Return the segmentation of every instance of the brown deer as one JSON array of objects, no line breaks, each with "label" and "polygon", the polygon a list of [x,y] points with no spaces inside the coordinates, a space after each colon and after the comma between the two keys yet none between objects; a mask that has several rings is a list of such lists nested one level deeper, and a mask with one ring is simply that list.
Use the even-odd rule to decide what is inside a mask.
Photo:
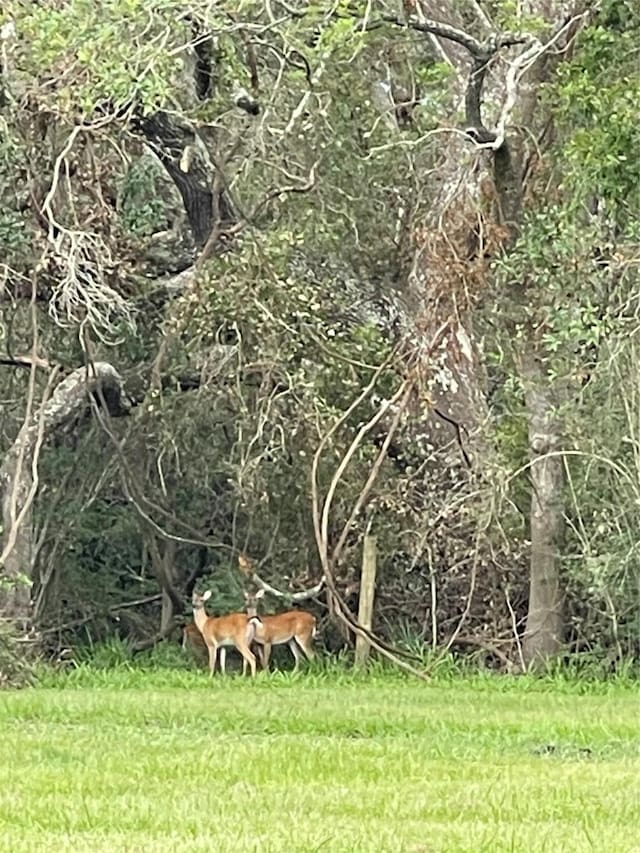
[{"label": "brown deer", "polygon": [[208,649],[210,675],[213,677],[218,650],[221,649],[220,664],[222,674],[226,673],[226,647],[231,646],[236,647],[243,657],[243,675],[245,675],[248,663],[253,678],[256,674],[256,659],[250,648],[250,644],[255,639],[256,627],[261,623],[257,617],[242,613],[234,613],[219,617],[210,617],[206,614],[205,603],[211,596],[211,590],[200,595],[194,591],[192,598],[192,602],[194,621]]},{"label": "brown deer", "polygon": [[254,640],[262,649],[262,665],[265,670],[269,669],[269,664],[272,646],[287,643],[295,659],[294,669],[298,668],[299,663],[303,658],[300,652],[301,648],[308,660],[314,659],[313,640],[317,636],[316,617],[312,614],[303,610],[292,610],[275,615],[257,616],[257,601],[264,596],[264,590],[260,589],[254,594],[245,592],[245,598],[247,609],[247,619],[256,618]]},{"label": "brown deer", "polygon": [[204,656],[206,658],[208,654],[208,649],[201,633],[197,626],[193,622],[185,625],[182,632],[182,648],[186,653],[189,649],[196,657],[200,658]]}]

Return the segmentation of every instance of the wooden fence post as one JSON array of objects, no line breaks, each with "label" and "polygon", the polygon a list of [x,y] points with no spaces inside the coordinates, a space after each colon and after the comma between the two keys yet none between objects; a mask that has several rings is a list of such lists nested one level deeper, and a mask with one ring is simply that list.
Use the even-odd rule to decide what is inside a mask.
[{"label": "wooden fence post", "polygon": [[[374,598],[375,592],[377,563],[376,538],[367,534],[364,538],[359,602],[358,619],[359,624],[370,631],[372,627]],[[370,645],[367,638],[356,634],[355,659],[355,666],[362,666],[366,663],[370,650]]]}]

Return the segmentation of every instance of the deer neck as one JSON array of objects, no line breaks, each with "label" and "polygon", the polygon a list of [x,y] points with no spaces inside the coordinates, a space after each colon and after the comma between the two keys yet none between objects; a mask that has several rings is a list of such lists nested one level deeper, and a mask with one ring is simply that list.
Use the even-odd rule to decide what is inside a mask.
[{"label": "deer neck", "polygon": [[193,606],[193,615],[194,621],[196,625],[200,631],[202,633],[208,619],[205,609],[203,604],[197,606]]}]

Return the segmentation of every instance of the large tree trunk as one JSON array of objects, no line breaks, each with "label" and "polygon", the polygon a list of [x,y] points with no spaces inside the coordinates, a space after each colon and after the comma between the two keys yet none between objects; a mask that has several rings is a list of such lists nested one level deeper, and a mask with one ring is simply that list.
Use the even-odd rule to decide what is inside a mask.
[{"label": "large tree trunk", "polygon": [[556,654],[561,648],[564,623],[562,609],[563,601],[559,560],[564,531],[564,459],[558,451],[562,444],[561,427],[557,412],[557,405],[541,359],[532,351],[523,358],[522,374],[526,384],[526,400],[529,417],[529,441],[531,460],[530,466],[532,490],[530,523],[531,531],[530,577],[529,605],[523,647],[524,663],[528,668]]},{"label": "large tree trunk", "polygon": [[91,394],[96,397],[98,404],[103,402],[112,414],[119,415],[128,412],[128,403],[123,392],[122,381],[116,370],[108,363],[97,363],[74,371],[59,384],[51,397],[31,419],[25,423],[0,467],[0,489],[2,513],[2,551],[0,555],[0,617],[14,622],[20,630],[28,630],[31,613],[31,590],[33,575],[33,530],[32,507],[38,486],[38,459],[40,450],[47,436],[57,428],[80,417],[91,404]]},{"label": "large tree trunk", "polygon": [[[486,257],[508,251],[523,224],[525,149],[548,116],[540,115],[539,90],[556,64],[566,57],[577,28],[587,22],[581,15],[567,25],[571,15],[584,7],[582,0],[566,3],[555,0],[529,0],[527,11],[548,21],[548,32],[541,43],[532,35],[499,34],[478,40],[470,32],[488,32],[487,20],[477,19],[477,29],[465,31],[466,22],[439,0],[418,0],[407,20],[408,26],[444,44],[447,59],[457,71],[461,91],[465,90],[466,139],[481,147],[475,163],[463,149],[461,135],[451,141],[446,162],[439,167],[440,190],[434,201],[430,220],[421,231],[421,244],[409,286],[421,315],[421,326],[429,337],[446,323],[446,348],[442,350],[439,372],[444,381],[436,381],[431,398],[447,420],[457,424],[461,436],[472,436],[482,423],[485,413],[481,363],[472,323],[473,313],[491,281]],[[535,347],[533,328],[529,339],[522,344],[521,375],[526,391],[532,466],[531,547],[530,597],[524,651],[526,665],[555,654],[561,646],[563,624],[561,587],[558,568],[563,529],[563,461],[559,455],[548,455],[561,448],[561,433],[544,361],[527,352]],[[515,323],[520,325],[531,309],[531,292],[525,287],[512,293]],[[494,213],[488,211],[486,187],[492,185]],[[481,463],[482,450],[464,456]],[[489,164],[493,166],[492,180],[487,181]]]}]

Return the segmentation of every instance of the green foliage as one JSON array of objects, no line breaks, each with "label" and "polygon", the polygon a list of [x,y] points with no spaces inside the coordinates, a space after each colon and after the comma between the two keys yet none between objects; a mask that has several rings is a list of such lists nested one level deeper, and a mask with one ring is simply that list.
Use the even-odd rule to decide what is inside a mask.
[{"label": "green foliage", "polygon": [[519,321],[518,330],[521,336],[532,325],[537,326],[539,339],[544,343],[550,378],[566,375],[583,367],[582,353],[590,347],[598,347],[613,331],[615,318],[608,316],[605,295],[608,279],[593,252],[594,241],[598,238],[597,226],[589,227],[578,211],[559,206],[548,206],[534,211],[526,217],[521,236],[509,254],[497,259],[494,265],[501,297],[510,302],[512,293],[524,290],[531,299],[533,317]]},{"label": "green foliage", "polygon": [[[328,26],[323,27],[316,44],[313,49],[312,54],[316,60],[322,60],[329,53],[336,61],[353,59],[364,43],[364,34],[361,27],[358,27],[356,17],[338,16],[332,19]],[[353,5],[347,2],[338,5],[348,6]]]},{"label": "green foliage", "polygon": [[15,174],[23,174],[27,164],[24,150],[18,138],[6,121],[0,115],[0,197],[2,204],[0,211],[0,250],[4,263],[21,270],[31,260],[32,242],[32,233],[31,222],[24,210],[24,201],[27,189],[19,183],[15,184]]},{"label": "green foliage", "polygon": [[69,0],[55,9],[48,5],[9,2],[7,12],[14,20],[21,37],[22,49],[18,60],[20,71],[27,77],[33,76],[50,82],[47,105],[62,114],[71,114],[78,110],[91,118],[98,107],[107,104],[124,104],[134,98],[144,110],[153,110],[166,103],[175,84],[175,62],[171,54],[181,34],[185,33],[185,26],[176,16],[176,4],[170,0],[162,0],[154,5],[154,14],[149,16],[147,6],[139,0],[112,0],[99,6],[87,0]]},{"label": "green foliage", "polygon": [[517,0],[489,0],[489,8],[497,27],[502,31],[525,32],[535,35],[541,35],[549,29],[549,21],[542,15],[534,15],[523,12],[523,4]]},{"label": "green foliage", "polygon": [[[33,679],[33,662],[29,660],[29,656],[24,643],[20,641],[16,634],[14,627],[3,618],[0,622],[0,690],[10,688],[18,688],[23,687],[31,683]],[[0,592],[2,586],[0,582]]]},{"label": "green foliage", "polygon": [[640,19],[637,6],[634,13],[629,3],[614,0],[605,3],[595,26],[587,29],[575,59],[559,68],[558,81],[552,90],[556,100],[554,108],[567,135],[565,150],[570,171],[566,178],[583,198],[597,197],[605,199],[614,216],[619,208],[631,214],[639,205],[640,164],[637,155],[637,104],[640,99],[640,75],[637,64],[636,47],[640,32]]},{"label": "green foliage", "polygon": [[142,158],[133,163],[121,180],[119,192],[120,198],[121,221],[124,228],[139,237],[146,237],[162,229],[166,222],[166,205],[159,191],[159,182],[158,178],[159,166],[149,158]]},{"label": "green foliage", "polygon": [[[635,54],[640,20],[629,4],[606,1],[594,23],[580,35],[572,61],[559,65],[555,82],[546,87],[547,108],[553,113],[557,136],[540,179],[546,183],[533,191],[518,240],[509,252],[495,261],[495,310],[503,325],[488,325],[496,364],[490,370],[502,380],[493,399],[500,456],[507,471],[517,471],[529,461],[522,387],[507,375],[517,370],[517,359],[524,350],[534,347],[552,386],[563,428],[562,447],[567,451],[566,534],[562,564],[569,616],[568,635],[576,666],[604,668],[621,665],[638,650],[638,622],[634,615],[640,567],[636,554],[637,501],[636,464],[633,450],[638,402],[629,381],[636,368],[637,278],[634,267],[639,245],[637,223],[640,202],[636,131],[640,81]],[[507,480],[509,499],[526,514],[529,488],[524,477]],[[507,521],[506,528],[514,544],[518,526]],[[516,519],[509,509],[507,519]]]},{"label": "green foliage", "polygon": [[81,669],[84,661],[90,662],[91,669],[100,671],[116,669],[123,670],[132,670],[132,657],[129,645],[122,639],[111,638],[105,641],[79,648],[77,658],[79,668]]},{"label": "green foliage", "polygon": [[26,220],[23,216],[11,210],[5,210],[0,213],[0,243],[9,259],[10,257],[16,264],[16,256],[26,256],[30,245]]},{"label": "green foliage", "polygon": [[[317,444],[390,356],[395,332],[380,327],[378,293],[402,303],[419,241],[415,223],[432,222],[455,166],[446,151],[459,97],[456,73],[421,35],[397,26],[362,27],[362,19],[381,13],[365,0],[307,4],[298,16],[254,0],[233,4],[161,0],[151,8],[140,0],[72,1],[38,4],[8,0],[0,20],[15,22],[17,38],[3,36],[3,104],[0,120],[0,238],[9,306],[19,283],[38,282],[38,347],[53,361],[75,367],[85,359],[76,327],[63,331],[55,322],[51,292],[68,299],[78,275],[90,309],[103,282],[118,289],[139,324],[124,331],[117,349],[92,343],[92,355],[116,363],[137,403],[129,416],[89,435],[90,447],[79,447],[84,421],[46,442],[37,467],[44,487],[35,505],[40,574],[50,578],[42,609],[44,624],[79,625],[56,634],[57,642],[86,643],[101,665],[137,666],[121,642],[99,644],[110,636],[148,633],[157,626],[158,602],[118,614],[117,605],[158,590],[147,552],[144,513],[178,540],[173,567],[180,594],[195,573],[214,588],[214,612],[239,607],[240,581],[232,557],[241,549],[266,560],[264,570],[274,583],[304,585],[319,573],[310,509],[311,464]],[[603,0],[601,13],[572,44],[573,56],[546,90],[556,140],[531,172],[525,220],[517,244],[496,260],[489,288],[473,295],[473,324],[486,332],[493,420],[486,444],[497,448],[496,458],[485,460],[479,492],[460,493],[447,461],[422,449],[424,405],[403,437],[383,465],[369,503],[353,524],[340,582],[356,577],[363,526],[374,523],[381,555],[379,603],[389,635],[403,625],[402,641],[423,656],[424,614],[433,602],[439,640],[448,635],[466,595],[490,496],[509,508],[496,512],[495,565],[483,567],[468,621],[498,636],[513,631],[503,594],[515,586],[516,622],[526,610],[526,527],[530,492],[527,476],[512,477],[529,461],[526,414],[516,357],[519,347],[534,344],[543,354],[548,380],[565,392],[566,445],[585,455],[566,463],[572,475],[568,543],[564,557],[572,645],[609,665],[612,653],[624,660],[638,638],[628,608],[638,569],[634,534],[637,524],[635,402],[628,393],[637,365],[631,358],[622,378],[598,369],[602,357],[614,363],[627,331],[637,325],[633,276],[639,233],[636,133],[638,10],[626,0]],[[211,169],[204,181],[225,187],[239,218],[222,236],[196,283],[178,296],[171,275],[194,261],[180,195],[155,153],[141,153],[142,139],[125,106],[147,114],[162,108],[193,132]],[[327,445],[318,476],[323,491],[357,431],[398,387],[407,365],[392,359],[372,392]],[[384,425],[359,447],[338,488],[330,535],[334,537],[356,501],[381,444]],[[483,3],[496,28],[547,34],[548,22],[522,13],[526,5],[506,0]],[[23,383],[8,377],[2,388],[0,440],[6,450],[21,428]],[[391,103],[375,103],[378,83],[395,83],[417,100],[409,126],[398,129]],[[28,352],[33,325],[27,309],[2,321],[7,351]],[[203,101],[195,98],[194,46],[212,32],[210,85]],[[256,76],[261,112],[251,119],[232,105],[236,82],[251,90]],[[484,38],[475,4],[459,2],[461,19]],[[161,386],[144,397],[160,345]],[[453,673],[458,661],[428,654],[424,663]],[[96,249],[87,255],[70,252],[80,234]],[[190,169],[178,138],[173,169]],[[58,223],[51,229],[42,215],[46,198]],[[122,479],[135,488],[137,512],[125,496]],[[460,206],[461,221],[476,221],[476,211]],[[83,309],[75,314],[86,329],[93,324]],[[525,131],[515,139],[534,140],[538,128]],[[485,152],[466,174],[486,164]],[[70,233],[57,246],[60,225]]]}]

